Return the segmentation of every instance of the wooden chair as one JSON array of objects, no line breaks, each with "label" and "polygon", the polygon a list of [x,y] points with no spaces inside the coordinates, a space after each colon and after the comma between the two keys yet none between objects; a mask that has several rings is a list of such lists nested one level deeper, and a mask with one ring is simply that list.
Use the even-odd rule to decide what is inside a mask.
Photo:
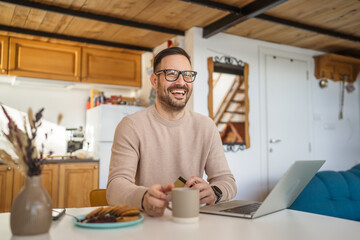
[{"label": "wooden chair", "polygon": [[90,205],[91,207],[100,206],[107,206],[109,205],[106,198],[106,189],[94,189],[92,190],[91,190],[89,195],[90,197]]}]

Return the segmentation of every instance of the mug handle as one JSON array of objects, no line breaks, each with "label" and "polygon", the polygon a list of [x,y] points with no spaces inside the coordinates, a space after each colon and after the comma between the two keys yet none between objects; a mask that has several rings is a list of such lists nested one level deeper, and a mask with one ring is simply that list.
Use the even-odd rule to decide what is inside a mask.
[{"label": "mug handle", "polygon": [[[167,192],[167,196],[166,200],[169,202],[171,202],[172,201],[171,196],[172,196],[170,191],[168,194]],[[168,208],[171,212],[172,211],[172,207],[168,206],[167,205],[167,210]]]}]

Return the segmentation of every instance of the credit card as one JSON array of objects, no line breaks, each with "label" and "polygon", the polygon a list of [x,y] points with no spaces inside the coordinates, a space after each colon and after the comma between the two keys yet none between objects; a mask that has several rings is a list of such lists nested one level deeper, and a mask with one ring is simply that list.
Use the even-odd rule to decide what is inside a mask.
[{"label": "credit card", "polygon": [[186,183],[186,179],[180,176],[179,177],[174,183],[174,186],[177,187],[184,187],[185,183]]}]

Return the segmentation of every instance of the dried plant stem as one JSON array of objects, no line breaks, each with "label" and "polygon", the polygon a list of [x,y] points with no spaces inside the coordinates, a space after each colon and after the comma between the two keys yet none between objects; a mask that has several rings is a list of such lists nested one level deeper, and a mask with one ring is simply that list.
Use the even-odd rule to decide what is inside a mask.
[{"label": "dried plant stem", "polygon": [[42,113],[44,109],[42,109],[36,113],[34,119],[33,113],[31,108],[29,108],[28,113],[28,123],[25,117],[23,122],[25,131],[20,130],[3,106],[1,105],[3,111],[5,115],[8,120],[8,133],[3,132],[7,140],[11,143],[13,150],[18,157],[18,159],[14,159],[4,150],[0,150],[0,160],[4,162],[10,166],[15,167],[21,172],[25,175],[31,176],[40,175],[42,170],[42,166],[44,162],[42,158],[43,154],[43,148],[40,154],[40,158],[39,158],[37,149],[35,145],[35,140],[37,135],[37,131],[41,124]]}]

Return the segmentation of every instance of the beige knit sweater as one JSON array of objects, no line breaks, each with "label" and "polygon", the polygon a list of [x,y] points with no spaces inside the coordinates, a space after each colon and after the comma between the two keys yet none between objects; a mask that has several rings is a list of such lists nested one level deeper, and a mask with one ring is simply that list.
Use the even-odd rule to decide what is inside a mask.
[{"label": "beige knit sweater", "polygon": [[186,110],[184,115],[181,119],[174,121],[168,121],[159,115],[154,105],[145,109],[123,118],[116,129],[113,144],[107,190],[107,199],[110,205],[122,205],[126,204],[141,208],[141,200],[148,187],[154,184],[166,185],[174,182],[180,175],[187,179],[193,176],[203,177],[204,169],[208,177],[207,181],[212,185],[218,186],[223,192],[223,200],[228,200],[234,197],[236,193],[236,184],[225,157],[219,133],[213,121],[208,117]]}]

